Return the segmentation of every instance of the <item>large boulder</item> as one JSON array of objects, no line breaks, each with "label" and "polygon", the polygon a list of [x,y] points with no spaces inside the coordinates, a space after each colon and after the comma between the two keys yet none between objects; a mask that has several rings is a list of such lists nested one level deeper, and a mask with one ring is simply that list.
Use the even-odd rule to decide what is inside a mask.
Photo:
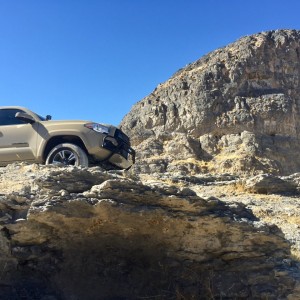
[{"label": "large boulder", "polygon": [[124,118],[121,124],[122,129],[130,135],[137,150],[137,162],[135,169],[140,172],[167,171],[178,171],[187,173],[210,172],[227,172],[243,174],[257,174],[262,173],[289,174],[300,170],[300,145],[299,140],[300,110],[299,106],[300,92],[300,31],[292,30],[276,30],[244,37],[234,43],[210,53],[175,73],[170,79],[160,85],[149,95],[134,105],[132,109]]}]

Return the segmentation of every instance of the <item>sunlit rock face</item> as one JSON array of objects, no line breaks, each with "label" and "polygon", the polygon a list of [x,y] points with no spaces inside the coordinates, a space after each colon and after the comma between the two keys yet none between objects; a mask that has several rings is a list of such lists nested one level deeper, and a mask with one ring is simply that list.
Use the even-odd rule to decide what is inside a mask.
[{"label": "sunlit rock face", "polygon": [[168,80],[160,85],[148,96],[133,106],[132,110],[126,115],[121,124],[122,129],[130,135],[137,150],[138,159],[135,167],[137,171],[147,173],[152,172],[179,171],[188,173],[209,172],[227,172],[243,174],[247,173],[255,174],[266,172],[277,174],[288,174],[300,170],[299,144],[300,96],[300,31],[292,30],[276,30],[244,37],[232,44],[214,51],[181,69]]},{"label": "sunlit rock face", "polygon": [[300,251],[299,209],[300,173],[290,174],[299,170],[299,43],[300,31],[280,30],[245,37],[234,43],[211,53],[177,72],[171,79],[157,87],[153,93],[135,105],[132,110],[124,119],[121,126],[131,137],[137,152],[137,164],[129,171],[104,171],[100,167],[86,168],[15,164],[0,169],[0,300],[22,300],[170,299],[300,299],[299,263]]},{"label": "sunlit rock face", "polygon": [[214,197],[203,198],[187,187],[177,187],[161,182],[150,181],[145,183],[121,174],[105,172],[98,168],[84,169],[19,164],[0,169],[0,188],[2,192],[0,198],[1,226],[0,243],[1,257],[0,298],[5,300],[30,299],[56,300],[133,299],[145,298],[166,299],[203,299],[216,298],[245,299],[256,298],[281,299],[294,292],[298,269],[294,266],[290,254],[290,245],[279,228],[265,224],[253,215],[244,205],[236,203],[227,204]]}]

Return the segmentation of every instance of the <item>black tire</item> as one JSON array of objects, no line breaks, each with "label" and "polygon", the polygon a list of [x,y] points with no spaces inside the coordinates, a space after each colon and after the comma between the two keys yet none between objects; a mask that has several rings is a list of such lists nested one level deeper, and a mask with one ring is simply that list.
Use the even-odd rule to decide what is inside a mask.
[{"label": "black tire", "polygon": [[85,151],[77,145],[68,143],[63,143],[56,146],[52,149],[48,155],[46,160],[46,164],[70,165],[88,167],[88,157]]}]

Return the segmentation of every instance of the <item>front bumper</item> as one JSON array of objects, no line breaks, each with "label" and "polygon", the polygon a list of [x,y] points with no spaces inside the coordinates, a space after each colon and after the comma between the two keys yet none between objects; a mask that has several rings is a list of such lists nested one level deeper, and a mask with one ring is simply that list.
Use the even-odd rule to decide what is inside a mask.
[{"label": "front bumper", "polygon": [[117,137],[105,136],[103,140],[102,147],[103,148],[110,151],[111,153],[108,158],[104,160],[107,161],[116,166],[123,169],[129,169],[135,162],[135,150],[132,148],[125,142],[120,138]]}]

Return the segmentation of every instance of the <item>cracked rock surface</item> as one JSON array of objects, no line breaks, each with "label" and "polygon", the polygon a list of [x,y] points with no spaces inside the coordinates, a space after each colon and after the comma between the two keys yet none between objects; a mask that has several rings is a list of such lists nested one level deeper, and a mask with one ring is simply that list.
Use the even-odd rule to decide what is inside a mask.
[{"label": "cracked rock surface", "polygon": [[134,105],[131,110],[124,118],[121,124],[122,129],[129,134],[137,151],[138,158],[135,171],[144,173],[181,171],[187,174],[208,173],[253,174],[267,173],[288,175],[300,171],[300,145],[299,141],[300,115],[300,30],[275,30],[244,37],[233,43],[212,52],[178,71],[168,80],[160,85],[149,95]]},{"label": "cracked rock surface", "polygon": [[[224,201],[207,193],[207,198],[199,195],[201,187],[207,187],[211,181],[208,177],[192,185],[171,184],[158,177],[144,178],[134,178],[127,172],[106,172],[98,168],[85,169],[19,164],[14,164],[0,170],[1,248],[0,266],[2,271],[0,279],[0,299],[140,299],[151,297],[155,299],[197,299],[214,297],[283,299],[296,293],[298,270],[296,261],[291,258],[291,245],[279,227],[263,222],[244,204],[233,201]],[[232,177],[225,176],[212,179],[215,183]]]}]

